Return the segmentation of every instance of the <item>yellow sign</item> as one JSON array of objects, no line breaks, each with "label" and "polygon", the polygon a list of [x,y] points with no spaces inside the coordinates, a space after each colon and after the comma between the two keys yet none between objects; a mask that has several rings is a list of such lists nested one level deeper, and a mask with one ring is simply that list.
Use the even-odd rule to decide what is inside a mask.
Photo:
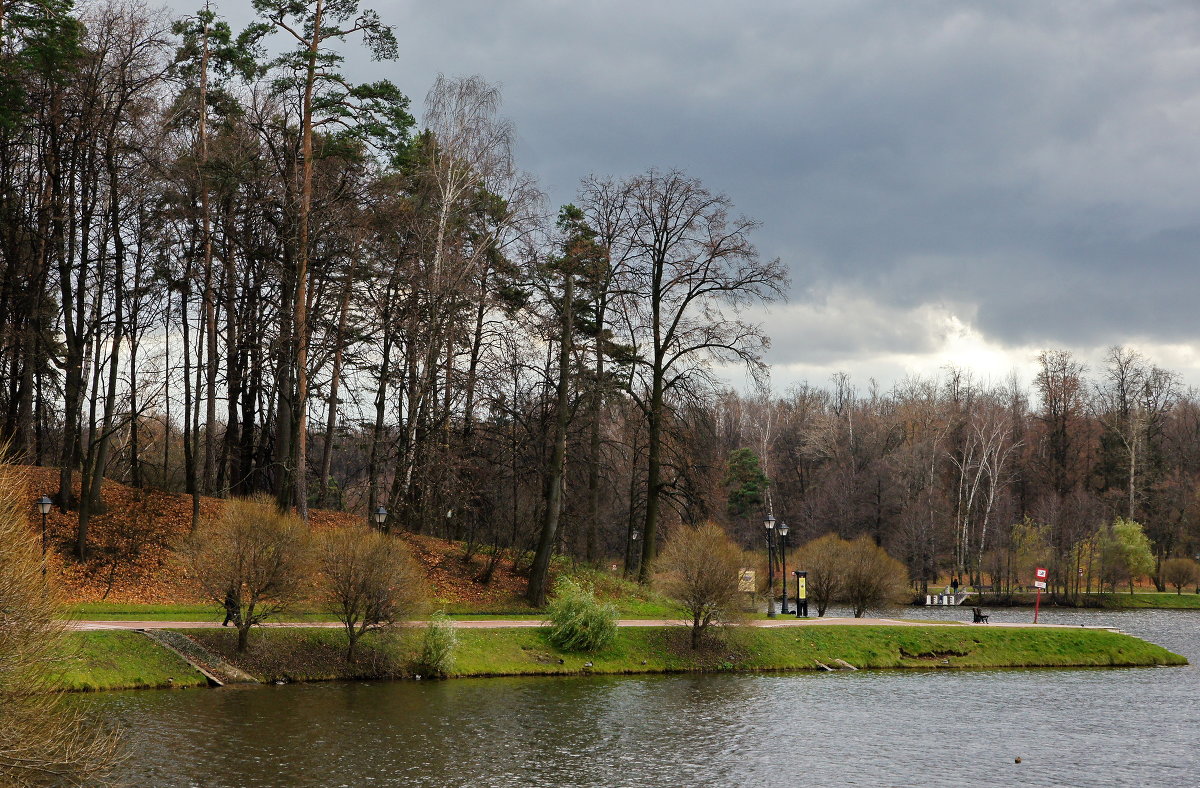
[{"label": "yellow sign", "polygon": [[798,577],[798,585],[797,598],[800,600],[806,600],[807,596],[806,587],[806,577]]},{"label": "yellow sign", "polygon": [[739,576],[738,587],[739,592],[753,592],[756,590],[755,579],[755,570],[749,569],[742,569]]}]

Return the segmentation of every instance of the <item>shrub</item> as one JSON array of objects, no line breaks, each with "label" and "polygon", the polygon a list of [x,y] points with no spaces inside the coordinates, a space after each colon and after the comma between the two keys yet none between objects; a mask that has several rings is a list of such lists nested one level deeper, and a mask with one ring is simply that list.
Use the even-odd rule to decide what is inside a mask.
[{"label": "shrub", "polygon": [[617,611],[614,605],[597,601],[591,588],[583,585],[568,577],[562,577],[555,583],[554,596],[547,608],[550,631],[548,636],[551,643],[564,651],[592,652],[599,651],[611,644],[616,635],[616,625]]},{"label": "shrub", "polygon": [[799,550],[795,560],[796,569],[808,572],[806,582],[808,599],[815,605],[818,617],[824,616],[831,602],[842,593],[845,558],[850,543],[830,533],[807,543]]},{"label": "shrub", "polygon": [[657,560],[655,570],[661,574],[659,582],[668,597],[680,603],[692,617],[692,631],[691,644],[694,649],[699,647],[704,633],[712,623],[727,623],[737,616],[739,609],[738,581],[743,560],[741,552],[719,525],[709,523],[701,526],[682,528],[674,535]]},{"label": "shrub", "polygon": [[424,633],[421,653],[416,666],[417,671],[426,675],[445,677],[454,671],[454,652],[458,644],[457,635],[452,622],[445,614],[440,611],[431,616]]},{"label": "shrub", "polygon": [[309,577],[309,545],[307,527],[296,516],[279,512],[268,498],[228,501],[220,518],[203,520],[185,545],[185,553],[194,577],[207,597],[226,609],[227,616],[238,628],[238,652],[246,651],[250,628],[284,611],[298,600]]},{"label": "shrub", "polygon": [[842,570],[841,598],[852,607],[856,618],[863,617],[867,609],[902,602],[908,595],[908,576],[905,566],[889,555],[884,548],[877,546],[870,537],[863,535],[848,543],[841,552]]},{"label": "shrub", "polygon": [[93,719],[75,704],[64,703],[61,693],[50,687],[50,676],[62,654],[60,637],[64,629],[58,597],[44,575],[38,540],[27,519],[30,497],[26,490],[26,480],[18,471],[4,464],[0,456],[0,786],[110,785],[107,775],[121,757],[118,734],[106,724]]},{"label": "shrub", "polygon": [[1195,561],[1185,558],[1171,558],[1162,563],[1162,577],[1164,582],[1176,588],[1177,594],[1181,594],[1183,587],[1197,583],[1200,578],[1200,566]]},{"label": "shrub", "polygon": [[323,577],[324,596],[345,628],[348,640],[347,661],[353,663],[358,641],[366,632],[390,628],[398,621],[414,617],[426,597],[424,572],[402,543],[394,537],[370,530],[365,525],[332,530],[320,540],[319,553]]}]

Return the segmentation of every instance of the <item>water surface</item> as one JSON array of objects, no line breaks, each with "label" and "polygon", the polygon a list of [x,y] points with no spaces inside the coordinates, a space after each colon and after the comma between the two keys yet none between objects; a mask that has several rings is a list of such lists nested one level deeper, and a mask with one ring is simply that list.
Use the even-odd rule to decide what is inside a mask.
[{"label": "water surface", "polygon": [[[734,786],[862,785],[867,786],[1056,786],[1127,785],[1197,786],[1200,780],[1200,671],[1193,664],[1183,668],[1056,670],[939,670],[785,674],[489,679],[436,682],[374,682],[111,693],[80,697],[78,701],[121,720],[133,754],[123,778],[140,786]],[[1200,662],[1200,611],[1082,611],[1050,609],[1041,619],[1051,623],[1113,624]],[[891,616],[962,619],[969,609],[904,609]],[[993,610],[993,621],[1030,619],[1032,610]]]}]

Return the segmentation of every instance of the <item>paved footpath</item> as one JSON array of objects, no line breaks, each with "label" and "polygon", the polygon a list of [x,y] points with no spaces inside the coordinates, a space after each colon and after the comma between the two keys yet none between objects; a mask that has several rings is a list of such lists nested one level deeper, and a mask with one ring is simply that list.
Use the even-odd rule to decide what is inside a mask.
[{"label": "paved footpath", "polygon": [[[766,628],[817,626],[973,626],[990,627],[1096,629],[1116,631],[1115,627],[1020,623],[976,624],[968,622],[903,620],[884,618],[850,618],[825,617],[805,619],[788,618],[756,619],[746,622],[751,625]],[[70,628],[79,630],[209,629],[222,627],[217,621],[113,621],[89,620],[71,622]],[[531,628],[544,626],[546,621],[534,619],[486,619],[482,620],[452,620],[454,627],[461,629]],[[691,622],[686,620],[627,619],[616,622],[620,627],[649,627],[690,626]],[[258,626],[270,628],[338,628],[343,626],[339,621],[327,622],[267,622]],[[405,626],[421,626],[425,621],[406,622]]]}]

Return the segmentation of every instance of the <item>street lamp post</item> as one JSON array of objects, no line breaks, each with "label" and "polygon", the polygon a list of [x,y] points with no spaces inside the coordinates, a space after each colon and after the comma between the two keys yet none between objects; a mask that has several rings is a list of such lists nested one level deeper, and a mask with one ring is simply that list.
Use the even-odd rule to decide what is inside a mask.
[{"label": "street lamp post", "polygon": [[628,563],[629,567],[629,573],[632,575],[637,572],[638,566],[640,563],[640,555],[637,544],[639,537],[639,533],[635,526],[631,531],[629,539],[629,559]]},{"label": "street lamp post", "polygon": [[775,519],[772,514],[768,514],[764,520],[768,550],[768,565],[767,614],[769,618],[775,618],[776,615],[774,607],[773,592],[773,535],[775,524]]},{"label": "street lamp post", "polygon": [[384,531],[387,518],[389,514],[385,507],[379,506],[372,515],[376,524],[380,531]]},{"label": "street lamp post", "polygon": [[786,615],[790,613],[788,606],[787,585],[786,579],[787,575],[786,566],[786,538],[789,529],[786,523],[780,522],[777,528],[779,536],[779,548],[781,556],[781,581],[782,589],[781,614]]},{"label": "street lamp post", "polygon": [[47,496],[43,495],[36,503],[41,515],[41,541],[42,563],[42,574],[44,578],[46,574],[47,534],[47,523],[46,519],[53,503]]}]

